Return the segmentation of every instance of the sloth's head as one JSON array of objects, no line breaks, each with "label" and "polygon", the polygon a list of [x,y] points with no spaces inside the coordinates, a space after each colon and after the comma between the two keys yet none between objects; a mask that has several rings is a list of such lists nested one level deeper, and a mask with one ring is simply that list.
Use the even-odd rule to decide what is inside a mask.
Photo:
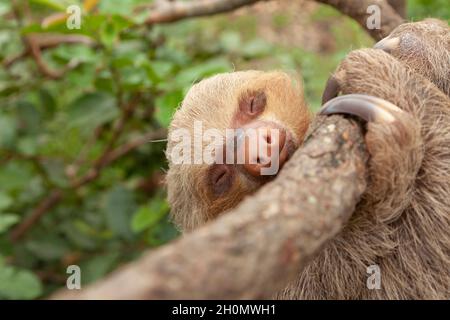
[{"label": "sloth's head", "polygon": [[301,81],[296,77],[280,72],[244,71],[217,75],[195,84],[189,91],[176,113],[170,126],[167,153],[169,161],[169,170],[167,176],[168,196],[174,221],[182,230],[191,230],[226,210],[235,206],[247,195],[252,193],[275,176],[302,141],[308,127],[310,116],[304,100]]}]

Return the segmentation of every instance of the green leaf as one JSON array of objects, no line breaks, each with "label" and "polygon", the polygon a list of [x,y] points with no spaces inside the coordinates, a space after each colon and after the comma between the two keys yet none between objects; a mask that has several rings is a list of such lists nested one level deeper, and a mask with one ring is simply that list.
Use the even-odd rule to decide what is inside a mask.
[{"label": "green leaf", "polygon": [[111,16],[111,18],[117,29],[121,32],[130,27],[133,26],[133,22],[125,16],[124,16],[120,14],[115,14]]},{"label": "green leaf", "polygon": [[177,90],[164,95],[157,98],[155,102],[156,108],[155,117],[158,122],[163,126],[167,127],[169,124],[176,109],[181,102],[183,98],[183,94],[181,90]]},{"label": "green leaf", "polygon": [[10,116],[0,114],[0,148],[3,147],[10,147],[13,143],[15,138],[16,132],[16,123],[14,118]]},{"label": "green leaf", "polygon": [[132,15],[133,14],[133,10],[135,6],[137,1],[135,0],[130,0],[126,1],[122,0],[109,0],[107,1],[101,1],[99,5],[99,11],[103,13],[112,14]]},{"label": "green leaf", "polygon": [[83,284],[87,284],[104,277],[107,273],[113,269],[119,258],[119,254],[115,252],[97,256],[80,264],[80,267],[82,271],[81,279]]},{"label": "green leaf", "polygon": [[220,38],[220,41],[223,48],[228,51],[238,51],[242,44],[241,43],[241,38],[239,33],[237,32],[231,31],[227,31],[222,34]]},{"label": "green leaf", "polygon": [[131,21],[121,16],[117,15],[112,15],[114,16],[109,16],[105,18],[100,28],[100,39],[103,44],[108,48],[110,48],[117,43],[120,37],[120,32],[121,32],[132,25]]},{"label": "green leaf", "polygon": [[146,70],[142,68],[132,67],[121,68],[121,77],[123,88],[128,91],[135,90],[142,88],[149,87],[151,83],[149,81]]},{"label": "green leaf", "polygon": [[11,299],[33,299],[39,297],[42,293],[42,285],[38,277],[37,277],[31,272],[27,270],[20,269],[0,263],[0,298]]},{"label": "green leaf", "polygon": [[194,66],[189,68],[185,69],[176,76],[176,83],[183,88],[190,87],[193,83],[201,80],[206,77],[214,75],[214,74],[226,72],[232,70],[232,67],[228,61],[222,58],[217,59],[213,59]]},{"label": "green leaf", "polygon": [[132,219],[131,226],[132,230],[136,233],[140,232],[144,230],[150,226],[155,223],[155,219],[156,215],[153,215],[149,207],[140,207],[136,213],[134,215]]},{"label": "green leaf", "polygon": [[168,210],[168,205],[163,199],[157,198],[151,202],[150,206],[144,206],[140,207],[134,215],[131,223],[131,227],[134,232],[138,233],[146,229],[148,229],[154,226],[167,214]]},{"label": "green leaf", "polygon": [[44,6],[48,8],[53,9],[59,11],[66,11],[66,7],[58,1],[52,0],[29,0],[30,4],[34,4]]},{"label": "green leaf", "polygon": [[14,214],[10,214],[0,213],[0,234],[1,234],[8,230],[8,229],[19,221],[19,216]]},{"label": "green leaf", "polygon": [[115,85],[114,81],[113,81],[110,73],[105,71],[100,73],[99,73],[96,79],[95,80],[95,87],[99,90],[110,93],[114,92]]},{"label": "green leaf", "polygon": [[11,8],[10,9],[10,4],[5,2],[1,2],[0,5],[0,16],[1,16],[9,12]]},{"label": "green leaf", "polygon": [[118,40],[118,35],[119,31],[117,27],[112,21],[108,20],[102,24],[100,31],[100,38],[102,42],[105,46],[109,48],[113,46],[114,42]]},{"label": "green leaf", "polygon": [[[58,186],[63,187],[67,186],[68,182],[67,175],[66,177],[65,170],[65,166],[64,162],[58,159],[47,159],[49,160],[42,161],[42,165],[47,174],[47,175],[51,182]],[[65,147],[69,148],[69,144]]]},{"label": "green leaf", "polygon": [[17,117],[19,121],[21,127],[20,131],[25,132],[30,134],[34,134],[38,133],[41,128],[41,116],[39,112],[33,104],[29,102],[25,101],[20,101],[17,106]]},{"label": "green leaf", "polygon": [[67,63],[75,58],[78,62],[82,63],[91,62],[96,62],[99,56],[99,54],[89,47],[85,45],[60,45],[52,52],[52,56],[57,59],[64,63]]},{"label": "green leaf", "polygon": [[8,195],[2,192],[0,192],[0,212],[5,209],[9,207],[13,202],[12,198]]},{"label": "green leaf", "polygon": [[135,211],[136,206],[135,202],[134,195],[131,191],[121,186],[117,186],[111,190],[106,194],[105,205],[105,213],[107,222],[109,227],[114,233],[123,238],[129,240],[133,238],[133,234],[130,227],[130,223],[132,215]]},{"label": "green leaf", "polygon": [[33,174],[30,164],[26,164],[18,162],[10,162],[0,168],[0,185],[4,191],[17,191],[26,188],[29,184]]},{"label": "green leaf", "polygon": [[53,115],[55,111],[57,106],[55,98],[50,91],[43,88],[39,90],[39,96],[41,111],[43,115],[49,118]]},{"label": "green leaf", "polygon": [[68,239],[70,243],[82,249],[87,250],[92,250],[97,248],[97,243],[95,239],[91,236],[85,232],[80,231],[75,223],[69,222],[65,222],[60,228],[64,235]]},{"label": "green leaf", "polygon": [[254,39],[254,40],[247,42],[242,48],[242,53],[245,57],[250,58],[254,58],[261,57],[267,55],[271,52],[272,48],[271,47],[268,43],[261,39]]},{"label": "green leaf", "polygon": [[78,219],[74,221],[74,226],[78,232],[82,233],[83,234],[88,235],[93,237],[97,235],[98,233],[98,231],[91,225],[83,220],[79,219]]},{"label": "green leaf", "polygon": [[429,17],[440,18],[445,20],[450,21],[450,7],[447,0],[409,0],[408,3],[408,17],[413,21],[418,21]]},{"label": "green leaf", "polygon": [[18,92],[20,92],[21,88],[20,84],[14,83],[8,83],[0,82],[0,97],[7,97],[12,95]]},{"label": "green leaf", "polygon": [[31,240],[26,243],[26,248],[37,257],[42,260],[47,261],[55,261],[61,259],[69,250],[69,248],[65,242],[61,238],[54,235],[50,235],[43,238],[42,237],[36,240]]},{"label": "green leaf", "polygon": [[68,118],[71,119],[69,127],[77,127],[89,132],[100,125],[109,122],[118,116],[118,110],[116,106],[116,102],[113,96],[107,93],[95,92],[96,93],[85,94],[74,101],[69,107],[68,114]]},{"label": "green leaf", "polygon": [[158,224],[150,231],[146,240],[147,244],[151,246],[159,246],[168,242],[176,238],[179,234],[178,230],[175,228],[173,224],[166,220],[162,221]]},{"label": "green leaf", "polygon": [[174,67],[174,64],[170,62],[158,60],[159,61],[152,61],[151,64],[152,69],[155,73],[160,79],[163,79],[170,75]]},{"label": "green leaf", "polygon": [[35,137],[25,137],[20,139],[17,145],[18,151],[22,154],[29,156],[31,156],[36,155],[37,149],[38,151],[38,145]]}]

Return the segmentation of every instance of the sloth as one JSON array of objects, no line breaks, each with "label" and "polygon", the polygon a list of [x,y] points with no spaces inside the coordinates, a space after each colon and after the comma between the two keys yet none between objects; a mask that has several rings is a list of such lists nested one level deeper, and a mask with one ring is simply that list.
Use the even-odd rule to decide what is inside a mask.
[{"label": "sloth", "polygon": [[[365,137],[367,148],[370,154],[368,187],[348,223],[339,234],[326,245],[285,289],[273,295],[277,299],[450,299],[450,98],[444,93],[447,85],[440,72],[449,65],[441,61],[442,68],[424,70],[410,64],[419,63],[421,57],[407,58],[396,52],[405,52],[388,46],[378,44],[376,49],[364,49],[351,52],[341,63],[328,82],[324,94],[321,115],[344,114],[359,117],[367,123]],[[262,129],[263,139],[257,141],[257,148],[276,147],[280,169],[301,144],[314,117],[309,111],[304,98],[301,80],[292,75],[281,72],[242,71],[217,75],[195,84],[189,91],[176,113],[170,126],[167,153],[169,160],[167,179],[168,197],[174,222],[182,231],[189,232],[226,212],[273,178],[261,175],[262,169],[270,165],[270,161],[250,161],[251,156],[244,156],[244,163],[175,163],[172,157],[180,142],[175,132],[181,129],[195,137],[194,123],[200,120],[204,128],[213,128],[222,133],[223,150],[229,147],[225,132],[230,128],[242,130]],[[381,286],[373,291],[367,287],[367,267],[377,265],[381,274]],[[239,147],[232,145],[233,151],[247,155],[251,140],[245,140]],[[187,154],[194,153],[199,146],[188,140],[182,140]],[[408,32],[416,32],[416,24],[409,24]],[[436,38],[423,36],[423,41],[436,41]],[[201,140],[200,147],[207,147],[210,142]]]}]

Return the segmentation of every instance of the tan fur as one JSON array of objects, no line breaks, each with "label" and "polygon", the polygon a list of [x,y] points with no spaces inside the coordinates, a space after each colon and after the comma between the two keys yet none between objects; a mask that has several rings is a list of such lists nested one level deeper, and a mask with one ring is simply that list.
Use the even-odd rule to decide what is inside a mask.
[{"label": "tan fur", "polygon": [[[419,61],[379,50],[367,49],[351,52],[334,73],[344,94],[356,93],[373,95],[389,101],[406,111],[407,115],[400,117],[394,125],[369,123],[366,139],[371,157],[369,187],[348,224],[340,234],[326,245],[320,253],[301,273],[298,279],[276,296],[283,299],[450,299],[450,99],[425,77],[432,80],[445,91],[439,69],[425,70],[409,64]],[[201,82],[191,89],[174,118],[170,131],[181,127],[190,129],[195,119],[207,120],[208,125],[224,129],[229,125],[239,92],[263,85],[269,92],[270,107],[265,117],[274,113],[296,132],[297,139],[301,140],[308,117],[300,86],[287,85],[291,78],[280,73],[266,73],[251,71],[220,75]],[[251,185],[242,178],[230,194],[220,200],[212,200],[204,183],[205,165],[175,165],[171,162],[167,179],[170,204],[175,222],[184,230],[191,230],[237,204],[246,195],[253,192],[260,185]],[[366,285],[367,267],[376,263],[381,268],[381,290],[369,290]],[[174,145],[169,136],[168,154]]]},{"label": "tan fur", "polygon": [[422,75],[438,86],[443,92],[450,96],[450,29],[447,22],[435,19],[427,19],[420,22],[402,24],[391,33],[387,38],[399,38],[399,44],[389,52],[414,71]]}]

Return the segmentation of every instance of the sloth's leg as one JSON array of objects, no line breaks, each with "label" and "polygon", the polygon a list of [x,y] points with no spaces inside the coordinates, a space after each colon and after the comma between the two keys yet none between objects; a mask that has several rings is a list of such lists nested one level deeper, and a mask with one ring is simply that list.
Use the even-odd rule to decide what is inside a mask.
[{"label": "sloth's leg", "polygon": [[368,191],[365,196],[366,201],[369,201],[370,205],[376,207],[380,214],[386,213],[385,219],[393,219],[402,212],[409,202],[411,186],[415,179],[419,168],[421,152],[417,150],[421,148],[420,123],[410,115],[388,101],[368,95],[356,94],[350,94],[337,97],[327,102],[320,111],[321,115],[342,114],[353,115],[367,121],[367,132],[365,136],[366,143],[370,156],[370,181]]}]

